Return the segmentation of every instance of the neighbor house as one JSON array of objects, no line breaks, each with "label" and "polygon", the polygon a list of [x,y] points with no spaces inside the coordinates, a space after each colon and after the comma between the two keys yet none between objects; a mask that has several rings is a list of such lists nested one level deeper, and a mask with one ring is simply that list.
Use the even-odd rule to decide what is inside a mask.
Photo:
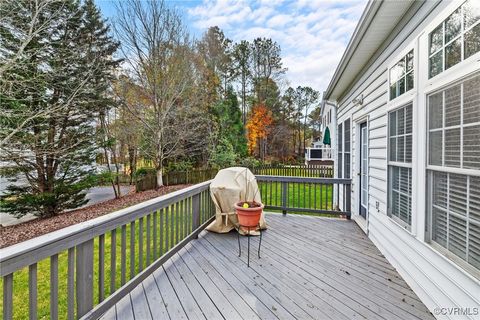
[{"label": "neighbor house", "polygon": [[369,2],[324,95],[324,104],[334,105],[336,109],[337,134],[334,140],[336,178],[352,178],[351,194],[338,193],[340,198],[351,197],[352,217],[398,271],[430,310],[438,316],[474,318],[478,319],[480,302],[480,1],[373,1]]},{"label": "neighbor house", "polygon": [[326,101],[322,101],[320,108],[321,112],[321,116],[319,128],[319,132],[321,132],[321,136],[317,138],[317,140],[312,142],[311,147],[305,148],[305,165],[333,165],[334,151],[331,147],[336,136],[336,110],[335,105],[330,104]]}]

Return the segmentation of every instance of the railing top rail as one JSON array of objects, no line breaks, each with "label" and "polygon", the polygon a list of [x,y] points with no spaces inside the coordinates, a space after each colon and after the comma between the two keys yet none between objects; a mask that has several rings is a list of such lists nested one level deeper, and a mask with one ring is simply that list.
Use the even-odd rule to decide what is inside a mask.
[{"label": "railing top rail", "polygon": [[268,181],[287,182],[308,183],[312,183],[335,184],[347,184],[347,185],[352,183],[351,179],[329,178],[304,177],[282,176],[255,175],[258,181]]},{"label": "railing top rail", "polygon": [[163,208],[208,189],[211,180],[209,180],[144,202],[100,217],[77,224],[10,246],[6,248],[0,249],[0,276],[4,276],[14,271],[46,258],[54,254],[61,252],[70,248],[139,218],[155,210]]}]

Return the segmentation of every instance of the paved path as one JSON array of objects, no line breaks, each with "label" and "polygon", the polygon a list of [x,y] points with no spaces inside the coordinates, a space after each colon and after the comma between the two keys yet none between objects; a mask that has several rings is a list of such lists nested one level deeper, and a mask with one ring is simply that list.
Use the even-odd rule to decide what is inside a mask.
[{"label": "paved path", "polygon": [[[106,187],[105,185],[101,187],[95,187],[88,190],[86,197],[89,201],[84,207],[112,199],[114,198],[114,194],[113,190],[111,186]],[[23,217],[18,219],[4,212],[0,212],[0,223],[4,226],[8,226],[17,224],[31,220],[37,218],[29,213]],[[130,186],[122,186],[121,191],[122,195],[126,194],[130,190]]]}]

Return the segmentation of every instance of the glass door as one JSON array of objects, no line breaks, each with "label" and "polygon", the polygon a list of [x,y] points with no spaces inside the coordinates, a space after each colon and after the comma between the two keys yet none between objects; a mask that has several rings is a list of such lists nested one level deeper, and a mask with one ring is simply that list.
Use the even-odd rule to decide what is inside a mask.
[{"label": "glass door", "polygon": [[366,215],[368,203],[368,175],[367,177],[368,171],[368,148],[367,144],[368,138],[367,123],[365,122],[360,125],[360,170],[359,174],[360,178],[360,202],[359,200],[360,206],[360,212],[359,212],[362,217],[366,219]]}]

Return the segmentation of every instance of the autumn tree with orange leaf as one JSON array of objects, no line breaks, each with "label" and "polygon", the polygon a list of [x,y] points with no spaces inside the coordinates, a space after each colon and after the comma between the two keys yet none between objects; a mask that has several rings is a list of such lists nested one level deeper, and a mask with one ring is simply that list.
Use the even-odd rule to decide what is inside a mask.
[{"label": "autumn tree with orange leaf", "polygon": [[263,147],[266,138],[270,130],[270,127],[273,121],[272,112],[263,104],[258,104],[253,106],[249,117],[246,125],[247,131],[248,149],[250,154],[254,154],[255,150],[258,144],[259,150],[259,156],[262,160],[264,156]]}]

